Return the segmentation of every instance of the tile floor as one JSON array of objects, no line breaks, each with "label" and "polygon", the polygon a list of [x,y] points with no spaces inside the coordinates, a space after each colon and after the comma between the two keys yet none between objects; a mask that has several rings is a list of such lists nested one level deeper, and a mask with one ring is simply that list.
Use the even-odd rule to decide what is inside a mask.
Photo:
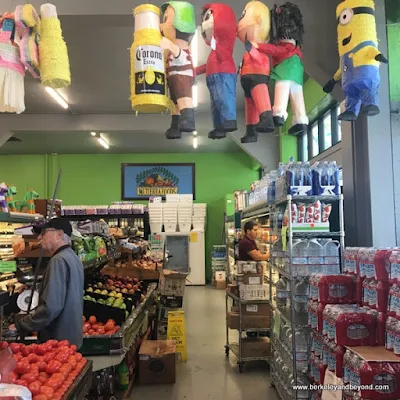
[{"label": "tile floor", "polygon": [[[270,387],[269,370],[268,364],[264,362],[256,362],[244,364],[244,373],[239,373],[235,357],[232,353],[228,359],[225,355],[225,299],[224,292],[207,287],[187,287],[185,295],[185,310],[188,352],[188,362],[182,362],[178,361],[176,385],[135,386],[131,397],[136,400],[245,400],[279,400],[276,390]],[[237,333],[232,331],[231,338],[237,337]]]}]

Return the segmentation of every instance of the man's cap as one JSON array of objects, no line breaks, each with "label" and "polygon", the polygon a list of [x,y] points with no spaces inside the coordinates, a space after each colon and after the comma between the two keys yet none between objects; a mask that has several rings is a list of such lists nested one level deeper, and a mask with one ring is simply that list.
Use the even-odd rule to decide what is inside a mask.
[{"label": "man's cap", "polygon": [[40,234],[44,231],[48,229],[52,229],[61,230],[70,237],[72,234],[72,227],[69,221],[65,219],[61,218],[54,218],[49,221],[41,225],[39,225],[33,226],[33,230],[35,233]]}]

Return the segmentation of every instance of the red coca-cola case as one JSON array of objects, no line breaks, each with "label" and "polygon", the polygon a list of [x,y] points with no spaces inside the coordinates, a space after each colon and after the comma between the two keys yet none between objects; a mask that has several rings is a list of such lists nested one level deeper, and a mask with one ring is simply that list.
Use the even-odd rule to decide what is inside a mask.
[{"label": "red coca-cola case", "polygon": [[377,323],[377,345],[380,346],[385,346],[386,327],[387,315],[388,314],[380,312],[378,316]]},{"label": "red coca-cola case", "polygon": [[363,283],[365,279],[365,278],[358,275],[356,277],[356,293],[355,297],[357,304],[362,305],[363,297]]}]

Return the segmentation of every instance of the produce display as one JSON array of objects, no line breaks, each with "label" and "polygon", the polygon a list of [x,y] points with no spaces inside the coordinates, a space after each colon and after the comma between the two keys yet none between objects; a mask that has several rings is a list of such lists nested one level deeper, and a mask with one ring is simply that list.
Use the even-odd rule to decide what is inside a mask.
[{"label": "produce display", "polygon": [[146,269],[155,270],[162,267],[163,266],[162,262],[156,261],[150,256],[144,256],[140,259],[132,261],[132,265],[135,267],[142,269]]},{"label": "produce display", "polygon": [[105,241],[102,237],[94,235],[88,235],[80,238],[76,238],[73,240],[72,247],[75,252],[81,260],[83,262],[89,262],[94,261],[107,255],[107,247]]},{"label": "produce display", "polygon": [[117,325],[113,319],[110,319],[105,323],[97,321],[97,318],[93,315],[88,318],[87,320],[85,316],[82,317],[83,325],[83,332],[84,336],[106,335],[110,335],[118,332],[121,327]]},{"label": "produce display", "polygon": [[31,391],[33,400],[59,400],[64,399],[65,394],[70,388],[85,366],[87,361],[77,350],[76,345],[70,345],[68,341],[62,341],[50,340],[42,344],[32,344],[27,346],[20,343],[16,343],[0,342],[0,358],[9,356],[11,352],[15,361],[15,365],[8,377],[9,383],[25,386]]}]

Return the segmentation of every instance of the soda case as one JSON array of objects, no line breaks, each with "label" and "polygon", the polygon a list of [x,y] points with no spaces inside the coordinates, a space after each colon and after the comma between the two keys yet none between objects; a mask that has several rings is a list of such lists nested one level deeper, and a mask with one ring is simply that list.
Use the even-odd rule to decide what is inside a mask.
[{"label": "soda case", "polygon": [[400,321],[394,318],[389,316],[386,321],[385,328],[386,326],[385,337],[385,346],[388,351],[393,351],[395,355],[400,357]]},{"label": "soda case", "polygon": [[380,312],[386,312],[388,307],[389,282],[385,281],[378,281],[371,279],[365,278],[362,284],[362,305],[369,308],[378,310]]},{"label": "soda case", "polygon": [[388,306],[387,311],[388,315],[400,319],[400,288],[397,284],[393,284],[389,289]]},{"label": "soda case", "polygon": [[345,348],[342,346],[337,344],[330,340],[325,337],[323,340],[323,350],[322,361],[329,371],[331,371],[335,373],[337,377],[341,378],[343,370],[343,360],[345,352]]},{"label": "soda case", "polygon": [[319,332],[322,332],[323,328],[323,312],[325,308],[325,304],[321,304],[317,302],[311,300],[309,301],[308,312],[308,325]]},{"label": "soda case", "polygon": [[314,356],[314,357],[322,359],[323,355],[324,336],[319,333],[320,332],[314,331],[313,330],[312,337],[312,344],[311,351]]},{"label": "soda case", "polygon": [[[372,400],[396,400],[400,398],[400,366],[398,363],[382,362],[370,362],[363,359],[350,350],[346,350],[344,358],[343,381],[344,384],[350,384],[354,386],[362,386],[361,391],[361,398]],[[388,385],[389,389],[387,390],[373,390],[364,387],[369,385]]]},{"label": "soda case", "polygon": [[336,344],[347,346],[375,346],[377,341],[377,336],[376,332],[377,328],[377,317],[367,310],[354,305],[327,305],[323,312],[323,334],[331,340],[334,340]]},{"label": "soda case", "polygon": [[358,257],[359,275],[362,277],[373,279],[380,281],[388,281],[389,275],[387,270],[386,265],[390,258],[391,253],[394,249],[360,248],[358,252],[357,259]]},{"label": "soda case", "polygon": [[356,278],[352,275],[313,275],[309,282],[309,294],[311,299],[324,304],[348,304],[356,302],[355,294],[356,292]]},{"label": "soda case", "polygon": [[358,304],[362,304],[363,287],[363,283],[365,279],[365,278],[358,275],[356,277],[356,293],[355,295],[356,301]]},{"label": "soda case", "polygon": [[392,284],[400,284],[400,249],[393,249],[391,252],[389,259],[387,261],[387,266],[389,283]]},{"label": "soda case", "polygon": [[322,359],[319,358],[311,355],[310,360],[310,381],[317,385],[323,385],[324,383],[325,374],[327,367],[328,366],[324,365]]},{"label": "soda case", "polygon": [[347,274],[359,275],[358,260],[358,253],[360,248],[358,247],[346,247],[344,253],[344,261],[343,272]]}]

